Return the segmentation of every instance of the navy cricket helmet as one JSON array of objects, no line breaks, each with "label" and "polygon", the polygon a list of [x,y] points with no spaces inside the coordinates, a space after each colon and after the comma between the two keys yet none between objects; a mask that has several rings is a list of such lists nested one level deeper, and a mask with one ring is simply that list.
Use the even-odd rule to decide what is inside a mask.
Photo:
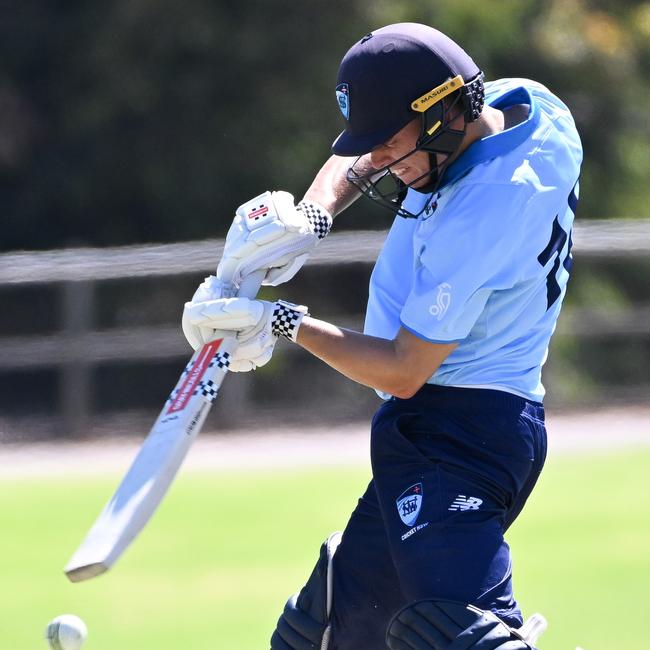
[{"label": "navy cricket helmet", "polygon": [[[388,140],[415,118],[421,118],[420,136],[413,152],[423,150],[429,152],[432,164],[431,181],[425,189],[431,192],[439,182],[443,169],[435,161],[435,154],[444,154],[448,159],[460,145],[465,131],[447,127],[450,106],[457,105],[461,107],[466,123],[478,119],[484,102],[483,74],[468,54],[454,41],[434,28],[416,23],[398,23],[381,28],[365,36],[348,50],[341,63],[337,79],[336,94],[340,109],[346,121],[346,128],[332,144],[332,153],[341,156],[363,156]],[[363,193],[380,202],[386,198],[393,210],[407,187],[393,176],[396,189],[388,195],[379,189],[369,174],[358,174],[353,166],[348,177]],[[373,170],[372,178],[376,179],[379,170]],[[392,176],[389,168],[386,175]]]}]

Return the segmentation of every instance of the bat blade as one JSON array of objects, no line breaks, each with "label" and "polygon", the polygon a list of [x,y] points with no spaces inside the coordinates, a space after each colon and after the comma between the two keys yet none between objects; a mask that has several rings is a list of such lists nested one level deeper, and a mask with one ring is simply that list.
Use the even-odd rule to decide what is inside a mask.
[{"label": "bat blade", "polygon": [[110,569],[145,526],[165,495],[188,451],[201,428],[226,373],[228,356],[235,345],[234,339],[220,339],[205,345],[193,356],[119,486],[66,566],[65,573],[72,582],[79,582],[99,575]]}]

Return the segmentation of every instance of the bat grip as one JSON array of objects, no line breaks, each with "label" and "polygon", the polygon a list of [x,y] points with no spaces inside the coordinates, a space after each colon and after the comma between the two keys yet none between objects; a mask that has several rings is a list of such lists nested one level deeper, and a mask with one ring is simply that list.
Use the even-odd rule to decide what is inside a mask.
[{"label": "bat grip", "polygon": [[253,299],[257,294],[264,278],[266,274],[266,270],[259,270],[243,278],[238,292],[238,296]]}]

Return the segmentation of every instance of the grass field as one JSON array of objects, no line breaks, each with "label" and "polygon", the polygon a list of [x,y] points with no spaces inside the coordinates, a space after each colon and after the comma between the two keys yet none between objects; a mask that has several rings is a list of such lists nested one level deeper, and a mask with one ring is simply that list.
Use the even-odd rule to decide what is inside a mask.
[{"label": "grass field", "polygon": [[[329,532],[342,526],[367,480],[365,468],[344,468],[340,470],[221,472],[217,475],[183,472],[158,514],[113,572],[88,583],[71,585],[62,574],[63,565],[116,484],[117,475],[92,479],[2,480],[0,494],[0,554],[2,647],[11,650],[35,650],[46,647],[42,636],[47,620],[61,613],[77,613],[90,627],[86,650],[267,650],[269,634],[288,594],[300,587],[312,567],[320,542]],[[540,644],[541,650],[573,650],[579,644],[586,650],[647,650],[648,642],[644,629],[648,612],[647,593],[650,582],[650,449],[587,457],[560,456],[550,460],[536,492],[508,537],[514,548],[516,591],[526,614],[539,610],[549,618],[550,628]]]}]

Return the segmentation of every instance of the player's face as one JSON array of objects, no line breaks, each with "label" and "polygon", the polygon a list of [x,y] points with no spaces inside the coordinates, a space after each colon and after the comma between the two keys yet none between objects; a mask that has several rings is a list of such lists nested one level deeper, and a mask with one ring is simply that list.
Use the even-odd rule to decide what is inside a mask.
[{"label": "player's face", "polygon": [[[421,123],[418,117],[409,123],[387,141],[370,152],[371,165],[376,169],[381,169],[399,160],[401,161],[391,168],[391,172],[400,178],[404,184],[409,185],[418,178],[423,177],[418,181],[411,186],[417,188],[427,184],[430,180],[429,174],[431,170],[429,153],[421,151],[416,151],[407,156],[415,147],[420,134]],[[399,159],[408,156],[403,160]]]}]

